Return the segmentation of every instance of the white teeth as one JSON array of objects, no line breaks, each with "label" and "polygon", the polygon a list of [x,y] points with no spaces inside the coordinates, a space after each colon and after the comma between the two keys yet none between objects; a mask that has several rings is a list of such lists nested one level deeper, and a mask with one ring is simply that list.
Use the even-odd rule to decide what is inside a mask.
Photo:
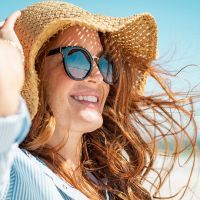
[{"label": "white teeth", "polygon": [[88,99],[89,101],[89,97],[85,96],[83,96],[83,100],[87,101]]},{"label": "white teeth", "polygon": [[74,96],[74,99],[82,101],[82,100],[91,102],[96,103],[98,99],[96,98],[98,97],[92,96]]}]

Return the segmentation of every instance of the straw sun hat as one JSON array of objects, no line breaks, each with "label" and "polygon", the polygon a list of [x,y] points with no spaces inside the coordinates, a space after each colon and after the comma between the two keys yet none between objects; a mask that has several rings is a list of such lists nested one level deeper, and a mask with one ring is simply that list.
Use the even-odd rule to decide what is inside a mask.
[{"label": "straw sun hat", "polygon": [[[34,117],[37,111],[39,99],[38,98],[38,76],[35,69],[35,59],[39,50],[48,39],[60,30],[68,26],[77,24],[85,26],[104,33],[107,32],[109,35],[110,41],[119,48],[123,54],[127,53],[132,56],[150,61],[156,58],[157,46],[157,27],[154,18],[150,15],[146,13],[123,18],[104,16],[90,13],[70,3],[53,1],[46,1],[34,4],[22,10],[22,15],[17,21],[15,28],[18,37],[23,47],[25,58],[25,74],[26,78],[22,93],[22,94],[26,101],[32,118]],[[138,75],[138,88],[143,87],[146,77],[145,73],[139,69],[137,69]],[[122,58],[129,58],[125,54]]]}]

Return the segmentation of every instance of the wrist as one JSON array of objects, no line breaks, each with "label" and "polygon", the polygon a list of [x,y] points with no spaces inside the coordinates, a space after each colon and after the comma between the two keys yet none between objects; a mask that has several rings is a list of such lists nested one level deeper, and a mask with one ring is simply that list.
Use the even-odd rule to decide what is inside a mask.
[{"label": "wrist", "polygon": [[8,97],[5,95],[3,95],[0,101],[0,116],[7,116],[12,115],[17,113],[19,105],[19,95],[9,95]]}]

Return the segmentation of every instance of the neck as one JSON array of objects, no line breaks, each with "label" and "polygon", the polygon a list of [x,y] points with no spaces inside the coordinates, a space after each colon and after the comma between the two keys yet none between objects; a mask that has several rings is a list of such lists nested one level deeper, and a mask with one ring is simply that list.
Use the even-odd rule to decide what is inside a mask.
[{"label": "neck", "polygon": [[63,147],[59,150],[59,154],[65,159],[65,161],[64,165],[68,168],[74,170],[80,165],[81,154],[82,148],[82,137],[83,133],[72,131],[61,130],[56,127],[56,128],[52,137],[48,143],[50,146],[55,147],[60,144],[62,145],[64,141],[65,142]]}]

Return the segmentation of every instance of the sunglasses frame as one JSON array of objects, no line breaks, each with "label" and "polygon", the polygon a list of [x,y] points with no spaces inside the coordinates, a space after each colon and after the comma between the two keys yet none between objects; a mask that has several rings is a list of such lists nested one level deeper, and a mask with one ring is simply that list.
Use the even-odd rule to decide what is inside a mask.
[{"label": "sunglasses frame", "polygon": [[[103,57],[105,57],[105,55],[100,56],[97,63],[91,55],[89,51],[86,49],[82,47],[78,46],[63,46],[65,47],[61,47],[54,49],[50,50],[47,54],[47,56],[55,55],[56,54],[61,53],[62,55],[62,60],[64,67],[64,69],[67,74],[71,79],[79,81],[83,80],[88,77],[91,73],[94,66],[93,67],[93,62],[96,62],[97,66],[98,66],[99,70],[100,71],[104,81],[105,82],[108,84],[112,85],[116,82],[110,82],[105,79],[100,67],[99,66],[99,60]],[[67,63],[65,61],[65,56],[68,56],[68,53],[74,49],[83,51],[85,56],[88,56],[89,60],[88,61],[90,65],[90,68],[86,74],[83,78],[77,78],[71,75],[71,74],[68,69]],[[113,63],[112,64],[113,66]]]}]

